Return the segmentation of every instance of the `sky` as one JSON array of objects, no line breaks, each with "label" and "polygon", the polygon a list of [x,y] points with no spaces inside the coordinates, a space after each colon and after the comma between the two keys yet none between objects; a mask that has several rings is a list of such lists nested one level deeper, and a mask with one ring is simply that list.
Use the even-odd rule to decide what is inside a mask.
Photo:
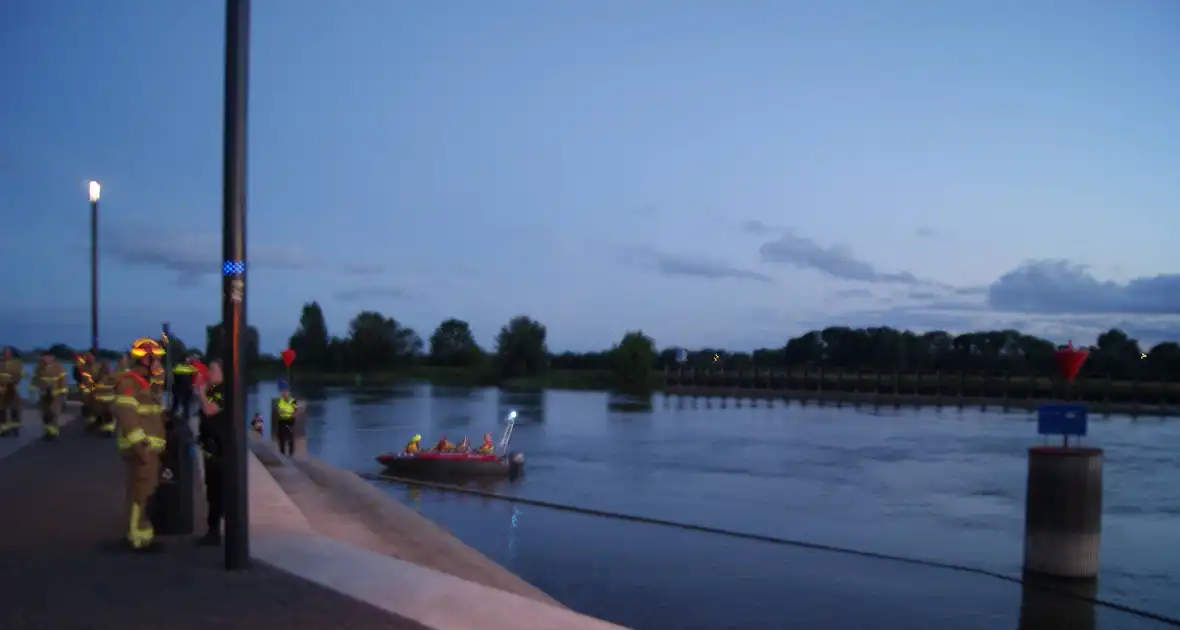
[{"label": "sky", "polygon": [[[259,329],[264,352],[283,349],[306,301],[321,303],[331,332],[343,336],[356,312],[376,309],[427,336],[442,319],[464,318],[485,347],[509,318],[525,313],[546,325],[552,351],[607,348],[629,330],[643,329],[660,347],[774,347],[810,329],[841,325],[965,331],[1004,328],[1091,344],[1098,331],[1118,325],[1146,343],[1180,337],[1180,4],[1170,0],[840,0],[595,0],[436,0],[254,0],[252,17],[248,152],[248,321]],[[220,314],[222,120],[225,42],[224,3],[212,0],[10,0],[0,5],[0,180],[0,341],[22,347],[60,342],[83,347],[89,335],[89,217],[85,181],[100,180],[100,335],[103,346],[119,347],[169,321],[178,335],[197,344]]]}]

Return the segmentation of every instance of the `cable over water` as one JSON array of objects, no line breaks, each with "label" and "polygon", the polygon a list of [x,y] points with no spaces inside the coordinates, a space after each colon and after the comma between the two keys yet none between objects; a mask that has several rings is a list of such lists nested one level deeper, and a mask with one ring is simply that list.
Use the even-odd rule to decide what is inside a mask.
[{"label": "cable over water", "polygon": [[948,570],[985,576],[1030,588],[1070,597],[1084,602],[1173,626],[1180,627],[1180,619],[1098,598],[1028,583],[1021,578],[972,566],[886,554],[831,545],[776,537],[666,520],[636,515],[626,514],[512,496],[466,488],[460,486],[381,474],[357,473],[362,477],[372,480],[400,483],[500,500],[515,503],[600,517],[675,528],[683,530],[807,549],[830,552]]}]

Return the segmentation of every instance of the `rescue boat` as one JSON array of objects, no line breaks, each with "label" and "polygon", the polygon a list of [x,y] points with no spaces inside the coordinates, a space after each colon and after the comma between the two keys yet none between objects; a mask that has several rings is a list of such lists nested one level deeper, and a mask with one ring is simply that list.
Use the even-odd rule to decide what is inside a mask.
[{"label": "rescue boat", "polygon": [[449,452],[427,451],[412,453],[388,453],[377,456],[376,461],[382,465],[388,475],[425,478],[486,477],[493,476],[515,478],[523,473],[525,459],[523,453],[507,451],[514,427],[516,415],[514,411],[509,414],[506,427],[497,449],[501,453],[483,454],[472,452]]}]

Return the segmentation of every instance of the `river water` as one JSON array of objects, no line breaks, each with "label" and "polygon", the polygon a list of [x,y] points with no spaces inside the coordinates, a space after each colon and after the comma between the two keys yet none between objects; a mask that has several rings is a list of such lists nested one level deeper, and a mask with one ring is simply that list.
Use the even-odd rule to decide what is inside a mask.
[{"label": "river water", "polygon": [[[520,414],[511,449],[527,453],[527,475],[516,482],[494,482],[498,493],[778,537],[973,566],[1017,576],[1021,564],[1026,447],[1038,443],[1032,416],[1026,412],[798,406],[724,408],[667,404],[657,395],[651,412],[613,412],[606,393],[558,391],[526,393],[410,385],[388,389],[307,391],[309,450],[335,466],[376,473],[375,454],[400,448],[414,432],[431,442],[444,433],[452,440],[501,433],[503,415],[514,408]],[[764,630],[771,627],[888,628],[1156,628],[1164,625],[1101,607],[1051,601],[994,578],[623,521],[389,483],[386,491],[576,610],[641,630]],[[1180,442],[1180,422],[1115,416],[1091,419],[1089,444],[1106,448],[1104,525],[1098,597],[1180,618],[1180,508],[1174,450]],[[1057,625],[1038,625],[1031,619],[1037,606],[1050,606]],[[274,389],[264,384],[254,399],[268,400]]]}]

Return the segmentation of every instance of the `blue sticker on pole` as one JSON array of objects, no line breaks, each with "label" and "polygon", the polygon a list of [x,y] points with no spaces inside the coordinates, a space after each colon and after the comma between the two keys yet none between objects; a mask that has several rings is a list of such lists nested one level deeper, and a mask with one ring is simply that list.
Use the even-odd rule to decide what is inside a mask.
[{"label": "blue sticker on pole", "polygon": [[1087,432],[1087,410],[1085,405],[1060,403],[1042,405],[1037,409],[1038,435],[1085,436]]}]

